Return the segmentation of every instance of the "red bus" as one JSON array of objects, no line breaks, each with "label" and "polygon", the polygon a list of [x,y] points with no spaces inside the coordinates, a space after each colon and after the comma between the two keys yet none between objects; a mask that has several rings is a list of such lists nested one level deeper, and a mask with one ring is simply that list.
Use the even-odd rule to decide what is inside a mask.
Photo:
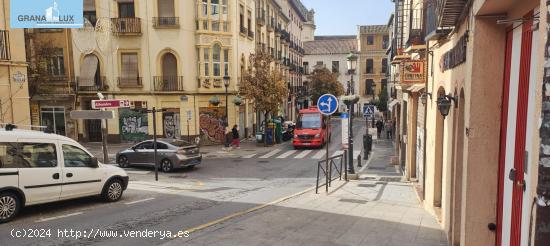
[{"label": "red bus", "polygon": [[296,126],[294,133],[293,145],[295,149],[302,147],[322,147],[329,141],[330,131],[328,137],[325,131],[326,125],[323,120],[323,116],[315,105],[314,106],[309,108],[300,110]]}]

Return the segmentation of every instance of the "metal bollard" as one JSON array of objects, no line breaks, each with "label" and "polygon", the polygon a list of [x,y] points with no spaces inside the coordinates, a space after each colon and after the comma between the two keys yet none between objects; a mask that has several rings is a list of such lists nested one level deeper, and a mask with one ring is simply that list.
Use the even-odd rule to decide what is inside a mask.
[{"label": "metal bollard", "polygon": [[361,160],[361,155],[358,155],[357,162],[358,160],[358,167],[362,167]]}]

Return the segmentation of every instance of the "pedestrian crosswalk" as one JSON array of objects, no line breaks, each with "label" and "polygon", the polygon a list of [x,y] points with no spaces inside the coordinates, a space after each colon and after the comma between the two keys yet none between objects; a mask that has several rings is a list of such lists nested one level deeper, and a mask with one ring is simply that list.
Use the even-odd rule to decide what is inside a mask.
[{"label": "pedestrian crosswalk", "polygon": [[[275,149],[268,152],[250,154],[242,156],[239,158],[247,159],[251,159],[255,158],[262,159],[269,159],[267,158],[274,159],[316,159],[318,160],[326,158],[326,149],[316,150],[287,150]],[[337,150],[329,153],[329,157],[333,157],[335,156],[342,155],[346,152],[343,150]],[[361,150],[355,150],[353,153],[354,160],[361,154]]]}]

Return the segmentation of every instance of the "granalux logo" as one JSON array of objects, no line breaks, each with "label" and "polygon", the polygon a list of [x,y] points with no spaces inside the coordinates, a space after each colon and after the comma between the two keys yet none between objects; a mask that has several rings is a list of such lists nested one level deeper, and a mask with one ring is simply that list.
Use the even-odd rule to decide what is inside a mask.
[{"label": "granalux logo", "polygon": [[10,28],[81,28],[83,25],[83,0],[12,0],[10,3]]}]

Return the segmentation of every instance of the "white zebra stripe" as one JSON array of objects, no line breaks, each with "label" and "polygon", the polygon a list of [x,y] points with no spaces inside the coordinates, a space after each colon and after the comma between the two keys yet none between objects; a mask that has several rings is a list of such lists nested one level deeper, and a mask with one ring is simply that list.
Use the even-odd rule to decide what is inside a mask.
[{"label": "white zebra stripe", "polygon": [[252,154],[244,156],[241,158],[248,159],[249,159],[255,156],[256,154],[257,153],[253,154]]},{"label": "white zebra stripe", "polygon": [[276,149],[258,158],[264,159],[268,158],[276,154],[282,150]]},{"label": "white zebra stripe", "polygon": [[312,152],[312,150],[306,150],[302,152],[293,158],[297,159],[301,159],[308,155],[308,154]]},{"label": "white zebra stripe", "polygon": [[321,150],[319,151],[311,158],[315,159],[319,159],[323,158],[326,154],[326,150]]},{"label": "white zebra stripe", "polygon": [[288,151],[281,155],[277,157],[277,159],[281,159],[286,158],[291,155],[295,153],[297,151],[295,150],[291,150],[289,151]]}]

